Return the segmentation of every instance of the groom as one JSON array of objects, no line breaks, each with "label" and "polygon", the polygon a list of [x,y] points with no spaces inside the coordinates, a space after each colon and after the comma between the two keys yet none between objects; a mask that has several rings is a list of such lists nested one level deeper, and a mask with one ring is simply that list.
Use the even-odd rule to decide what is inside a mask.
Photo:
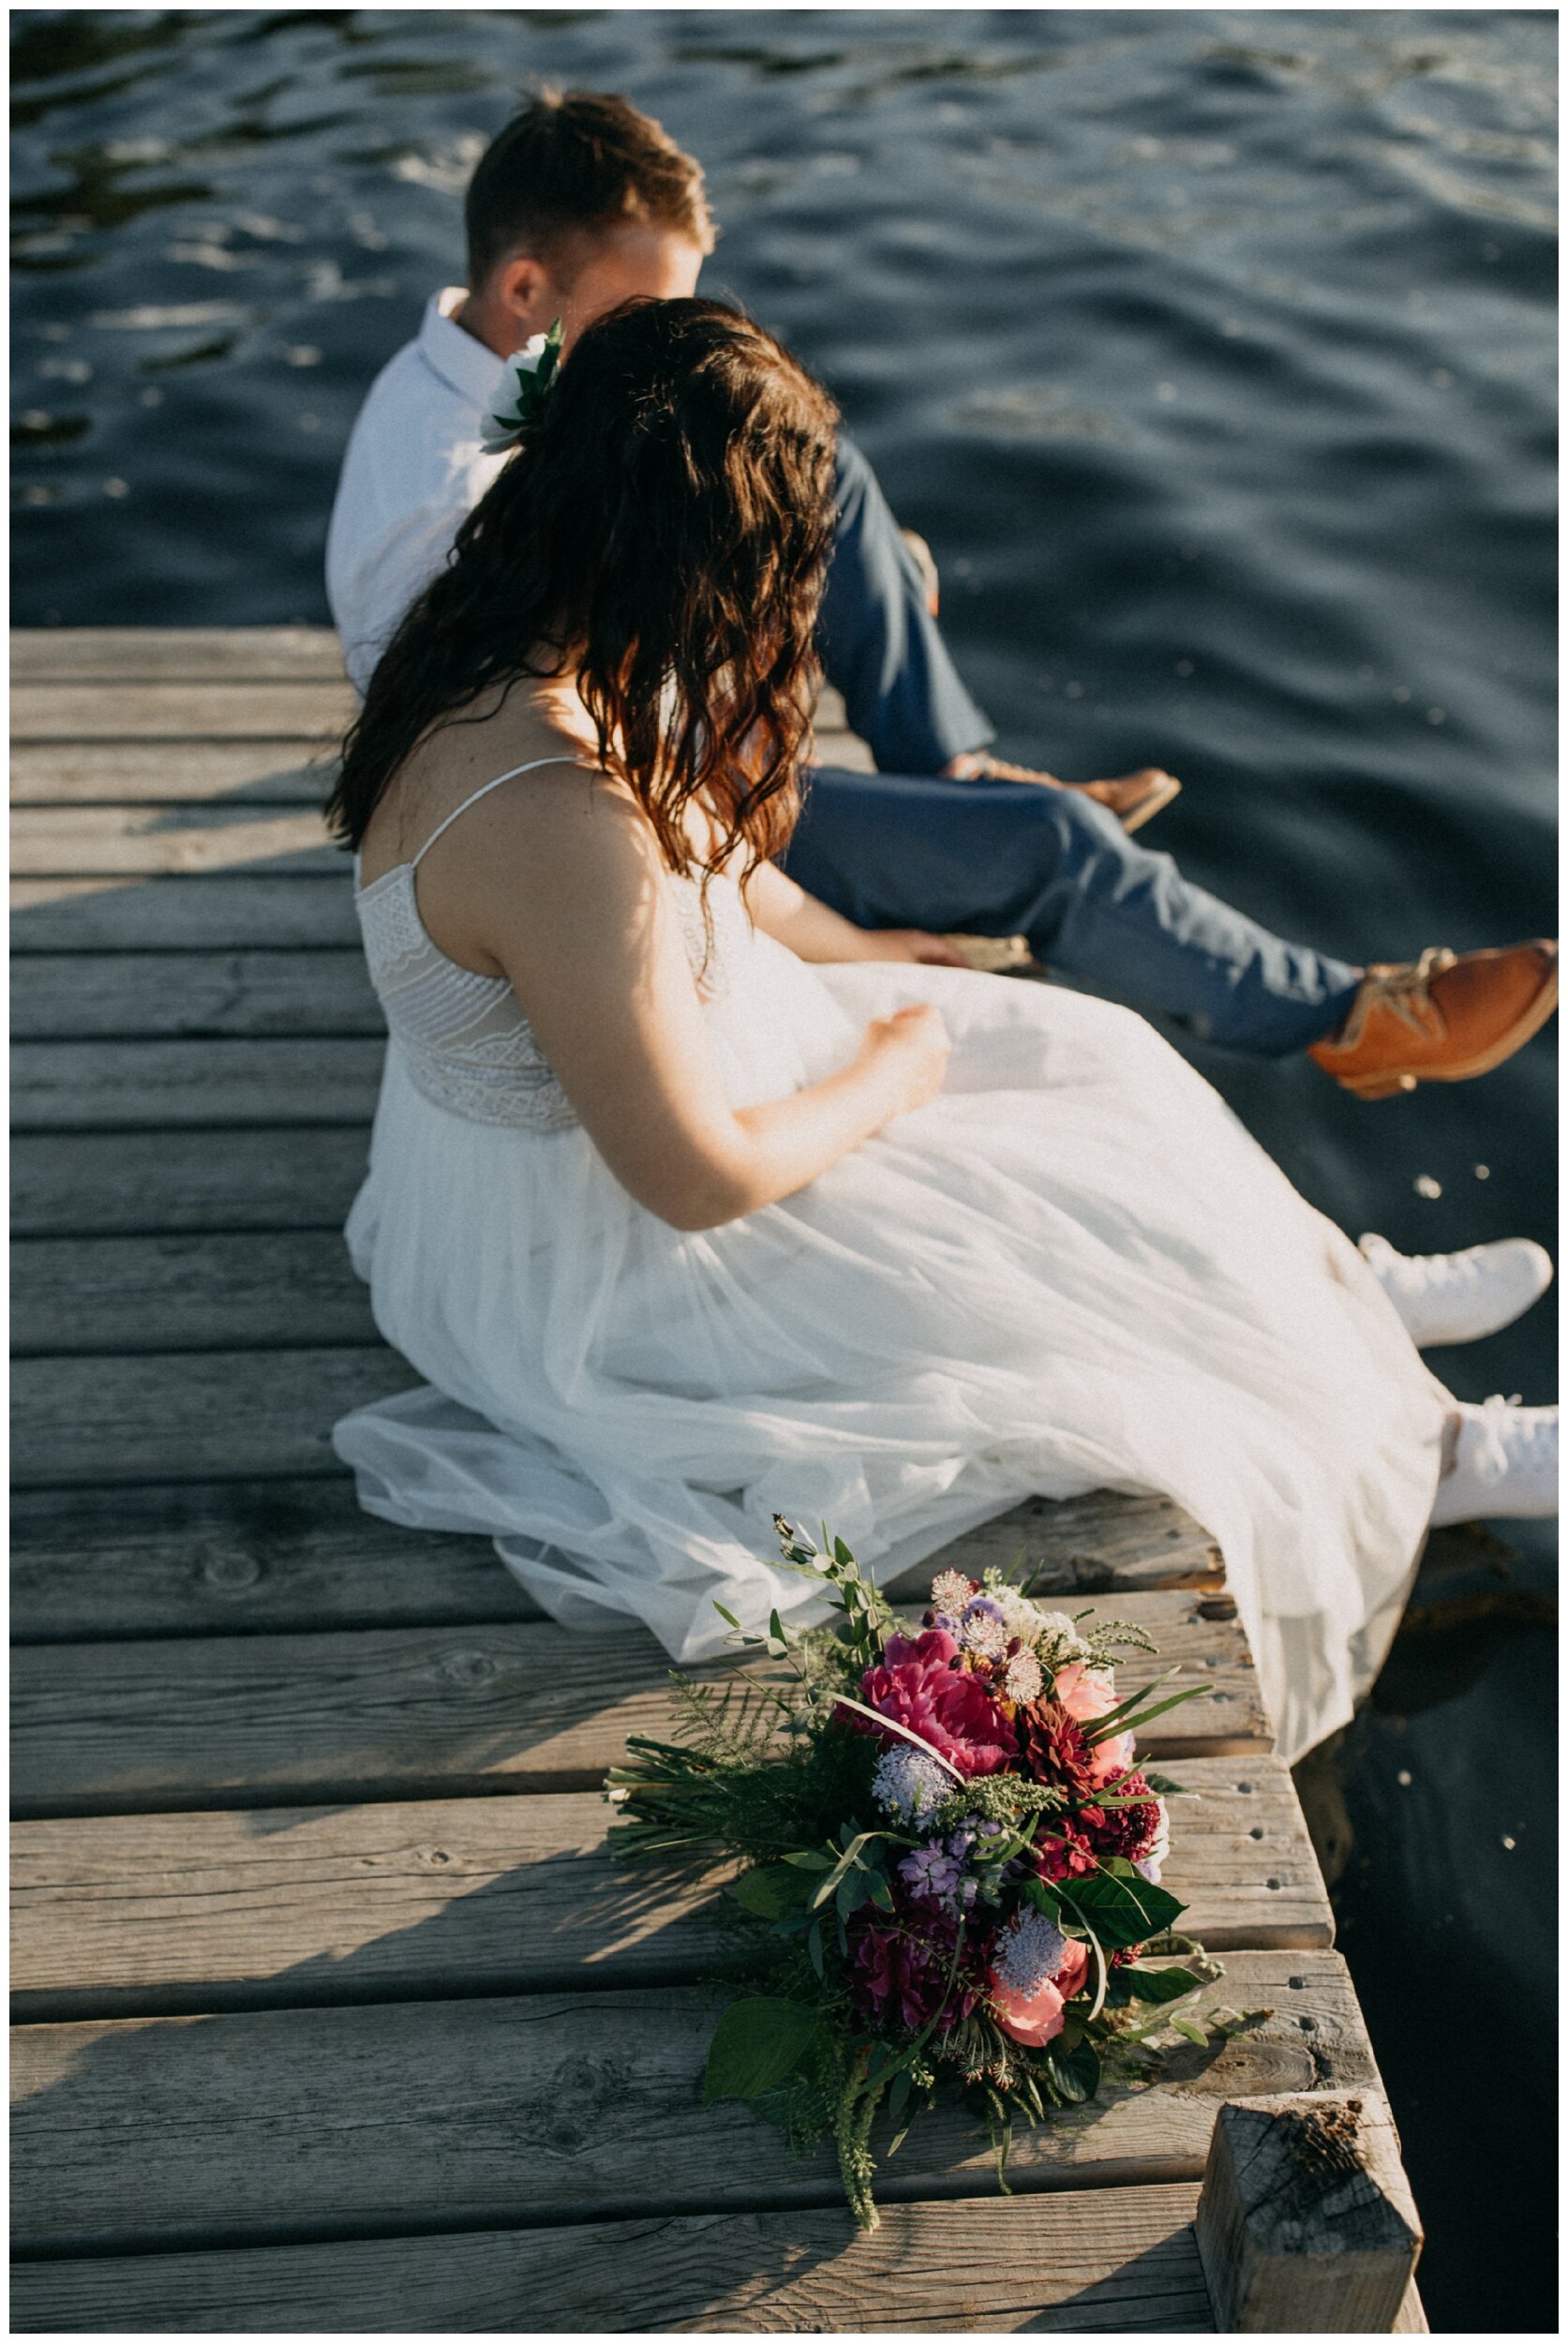
[{"label": "groom", "polygon": [[[1148,1014],[1170,1017],[1204,1039],[1267,1056],[1304,1051],[1356,1095],[1372,1098],[1489,1070],[1538,1030],[1556,1001],[1556,945],[1538,943],[1461,956],[1430,950],[1414,965],[1355,966],[1279,938],[1184,878],[1171,858],[1139,847],[1130,836],[1178,786],[1155,768],[1119,781],[1073,785],[989,754],[992,728],[961,682],[930,608],[927,582],[858,448],[840,437],[837,533],[820,621],[824,669],[879,768],[873,775],[817,767],[786,862],[807,889],[862,926],[1025,935],[1038,959]],[[327,544],[327,591],[351,678],[361,694],[397,622],[444,560],[458,527],[505,460],[481,452],[481,435],[508,379],[503,360],[560,316],[568,340],[625,298],[690,296],[715,236],[697,163],[626,99],[595,93],[542,93],[528,101],[482,156],[467,193],[468,286],[431,296],[419,335],[389,362],[372,386],[346,450]]]}]

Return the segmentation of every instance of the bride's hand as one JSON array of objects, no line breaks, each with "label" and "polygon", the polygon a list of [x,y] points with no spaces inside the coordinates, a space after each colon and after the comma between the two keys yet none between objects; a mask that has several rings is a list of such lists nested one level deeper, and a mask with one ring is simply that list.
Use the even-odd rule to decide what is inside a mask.
[{"label": "bride's hand", "polygon": [[880,961],[965,968],[968,964],[963,956],[945,937],[915,929],[863,930],[867,946],[865,958]]},{"label": "bride's hand", "polygon": [[892,1098],[889,1116],[912,1112],[934,1099],[942,1089],[951,1044],[940,1012],[929,1004],[918,1004],[867,1023],[859,1054],[861,1063],[876,1071],[887,1082]]}]

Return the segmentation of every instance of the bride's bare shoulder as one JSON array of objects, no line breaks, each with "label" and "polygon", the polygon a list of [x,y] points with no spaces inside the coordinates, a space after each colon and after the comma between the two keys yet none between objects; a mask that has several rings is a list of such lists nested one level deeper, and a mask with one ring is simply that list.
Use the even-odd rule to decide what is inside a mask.
[{"label": "bride's bare shoulder", "polygon": [[360,860],[366,882],[398,862],[413,859],[445,822],[484,793],[472,817],[453,825],[451,838],[459,863],[485,839],[493,846],[499,833],[531,828],[539,815],[548,827],[561,815],[560,799],[590,800],[625,795],[620,785],[599,769],[593,741],[556,695],[531,686],[514,686],[510,692],[491,694],[460,715],[433,726],[397,770],[367,825]]}]

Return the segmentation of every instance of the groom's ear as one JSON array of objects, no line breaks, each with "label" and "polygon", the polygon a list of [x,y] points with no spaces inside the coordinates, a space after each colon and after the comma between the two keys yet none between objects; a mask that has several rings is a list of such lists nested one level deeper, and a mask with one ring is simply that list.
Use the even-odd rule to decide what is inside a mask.
[{"label": "groom's ear", "polygon": [[537,332],[547,330],[561,306],[561,294],[544,263],[535,257],[515,254],[498,263],[485,291],[485,305],[520,328],[519,344]]}]

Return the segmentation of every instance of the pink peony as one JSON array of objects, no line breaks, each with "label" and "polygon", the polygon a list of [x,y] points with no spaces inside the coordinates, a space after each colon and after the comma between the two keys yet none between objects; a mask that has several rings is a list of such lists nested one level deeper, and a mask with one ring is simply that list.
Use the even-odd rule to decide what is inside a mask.
[{"label": "pink peony", "polygon": [[[906,1727],[964,1774],[987,1774],[1005,1769],[1018,1752],[1011,1727],[979,1678],[957,1664],[961,1650],[954,1637],[943,1629],[929,1629],[916,1637],[889,1636],[884,1663],[864,1672],[859,1694],[868,1706]],[[847,1719],[868,1732],[875,1728],[850,1710]]]},{"label": "pink peony", "polygon": [[1080,1724],[1092,1724],[1116,1705],[1116,1694],[1111,1678],[1103,1671],[1090,1669],[1083,1663],[1073,1662],[1055,1672],[1052,1695]]},{"label": "pink peony", "polygon": [[[1074,1720],[1085,1726],[1091,1725],[1117,1705],[1117,1694],[1108,1674],[1073,1662],[1055,1673],[1053,1697]],[[1134,1757],[1135,1739],[1131,1734],[1119,1734],[1099,1744],[1090,1752],[1090,1779],[1097,1784],[1103,1783],[1111,1772],[1129,1768]]]},{"label": "pink peony", "polygon": [[1135,1737],[1128,1732],[1110,1738],[1090,1752],[1091,1779],[1097,1787],[1104,1785],[1110,1776],[1132,1768],[1135,1755]]},{"label": "pink peony", "polygon": [[1084,1944],[1069,1940],[1054,1979],[1040,1983],[1032,1994],[1025,1994],[992,1977],[990,1998],[1002,2032],[1024,2047],[1040,2048],[1048,2044],[1063,2030],[1066,2004],[1083,1983],[1088,1964],[1088,1951]]}]

